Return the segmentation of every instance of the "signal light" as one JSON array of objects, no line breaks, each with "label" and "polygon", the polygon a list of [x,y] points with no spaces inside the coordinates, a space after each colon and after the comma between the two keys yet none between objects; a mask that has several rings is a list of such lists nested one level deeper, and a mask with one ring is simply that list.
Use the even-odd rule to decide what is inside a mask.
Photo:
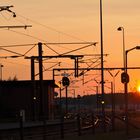
[{"label": "signal light", "polygon": [[121,82],[124,83],[129,83],[129,75],[125,72],[124,71],[121,75]]},{"label": "signal light", "polygon": [[70,81],[68,77],[64,77],[63,76],[62,81],[63,86],[69,86],[70,82]]}]

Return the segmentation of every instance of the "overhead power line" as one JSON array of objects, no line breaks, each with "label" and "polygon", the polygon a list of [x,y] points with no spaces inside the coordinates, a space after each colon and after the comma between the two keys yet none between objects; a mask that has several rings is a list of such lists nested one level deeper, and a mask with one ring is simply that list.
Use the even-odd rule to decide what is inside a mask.
[{"label": "overhead power line", "polygon": [[[96,42],[46,42],[41,44],[50,45],[74,45],[72,44],[78,45],[86,44],[90,44],[94,45],[92,44]],[[29,44],[21,44],[7,45],[0,45],[0,47],[4,47],[2,48],[9,47],[23,47],[37,45],[37,43],[35,43],[31,44],[33,43]]]},{"label": "overhead power line", "polygon": [[47,41],[40,38],[27,34],[13,30],[7,30],[21,35],[22,35],[35,39],[39,41],[41,41],[45,42]]},{"label": "overhead power line", "polygon": [[19,56],[23,56],[23,54],[18,53],[7,49],[1,48],[0,49],[1,49],[8,52],[13,53]]},{"label": "overhead power line", "polygon": [[18,45],[14,44],[16,45],[1,45],[0,48],[2,47],[2,48],[15,47],[23,47],[36,45],[38,44],[16,44]]},{"label": "overhead power line", "polygon": [[95,43],[84,46],[70,51],[66,52],[60,55],[63,55],[71,53],[79,50],[84,49],[88,47],[93,45],[96,46],[97,42],[95,42]]},{"label": "overhead power line", "polygon": [[17,15],[23,18],[36,24],[48,29],[57,33],[62,34],[71,38],[76,39],[80,41],[85,41],[86,43],[86,41],[77,37],[73,35],[71,35],[67,33],[60,31],[54,28],[43,24],[28,18],[19,14]]}]

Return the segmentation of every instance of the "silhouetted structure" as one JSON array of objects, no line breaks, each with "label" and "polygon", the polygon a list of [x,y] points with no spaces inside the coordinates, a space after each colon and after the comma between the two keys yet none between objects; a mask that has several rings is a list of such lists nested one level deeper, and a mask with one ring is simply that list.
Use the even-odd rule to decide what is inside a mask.
[{"label": "silhouetted structure", "polygon": [[54,91],[55,85],[53,80],[43,80],[42,83],[42,104],[43,116],[40,116],[39,112],[40,106],[40,98],[39,94],[40,90],[40,84],[38,80],[34,80],[36,81],[0,81],[0,117],[14,117],[12,118],[19,116],[19,112],[20,113],[26,114],[25,115],[26,120],[30,120],[44,118],[49,119],[53,118],[53,105]]}]

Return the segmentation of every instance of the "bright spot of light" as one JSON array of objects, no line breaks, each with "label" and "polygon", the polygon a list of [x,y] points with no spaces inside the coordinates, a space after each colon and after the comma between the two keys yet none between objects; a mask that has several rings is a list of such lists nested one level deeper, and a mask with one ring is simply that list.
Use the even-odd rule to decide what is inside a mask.
[{"label": "bright spot of light", "polygon": [[101,104],[104,104],[106,102],[102,101],[101,100]]},{"label": "bright spot of light", "polygon": [[140,92],[140,84],[137,88],[137,91]]}]

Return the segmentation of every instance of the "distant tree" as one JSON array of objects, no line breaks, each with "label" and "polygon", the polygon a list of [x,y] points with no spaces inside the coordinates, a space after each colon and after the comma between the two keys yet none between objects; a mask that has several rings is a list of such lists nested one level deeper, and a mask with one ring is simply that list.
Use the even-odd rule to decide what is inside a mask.
[{"label": "distant tree", "polygon": [[18,79],[16,75],[12,78],[10,76],[7,81],[18,81]]},{"label": "distant tree", "polygon": [[11,77],[9,77],[7,81],[12,81]]},{"label": "distant tree", "polygon": [[16,75],[15,75],[13,79],[13,81],[18,81],[18,79]]}]

